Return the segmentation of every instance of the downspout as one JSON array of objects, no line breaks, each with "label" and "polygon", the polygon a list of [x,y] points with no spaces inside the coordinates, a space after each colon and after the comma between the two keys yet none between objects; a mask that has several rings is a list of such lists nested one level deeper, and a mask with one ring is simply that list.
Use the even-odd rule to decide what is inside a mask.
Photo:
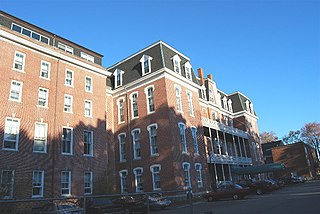
[{"label": "downspout", "polygon": [[[130,157],[129,155],[130,161],[130,171],[128,172],[129,176],[127,177],[132,178],[128,180],[130,181],[133,181],[133,166],[132,149],[133,144],[132,146],[131,128],[130,114],[129,107],[130,107],[129,102],[127,89],[128,88],[124,87],[125,93],[125,97],[127,105],[126,106],[127,119],[128,135],[129,143]],[[134,189],[132,185],[132,182],[130,182],[130,188]]]}]

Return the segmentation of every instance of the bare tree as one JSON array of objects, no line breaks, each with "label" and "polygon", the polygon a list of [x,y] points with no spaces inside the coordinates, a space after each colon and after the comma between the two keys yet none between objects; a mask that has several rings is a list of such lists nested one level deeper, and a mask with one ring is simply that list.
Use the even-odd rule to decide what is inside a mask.
[{"label": "bare tree", "polygon": [[282,139],[285,144],[292,144],[297,142],[302,141],[301,136],[301,131],[299,130],[295,131],[289,131],[289,134],[284,136],[283,139]]},{"label": "bare tree", "polygon": [[301,129],[301,135],[302,139],[316,150],[316,153],[319,160],[320,146],[320,123],[314,122],[310,122],[312,123],[306,123]]},{"label": "bare tree", "polygon": [[264,132],[260,133],[261,143],[265,143],[274,141],[278,140],[278,138],[274,132],[272,131],[270,132]]}]

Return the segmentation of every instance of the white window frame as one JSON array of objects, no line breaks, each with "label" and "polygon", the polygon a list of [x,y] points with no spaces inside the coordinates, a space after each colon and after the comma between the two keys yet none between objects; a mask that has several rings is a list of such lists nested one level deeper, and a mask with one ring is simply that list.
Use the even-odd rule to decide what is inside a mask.
[{"label": "white window frame", "polygon": [[[133,172],[135,176],[134,180],[135,184],[135,191],[138,192],[143,192],[143,181],[142,177],[143,173],[143,168],[141,167],[137,167],[133,169]],[[138,176],[140,176],[140,181],[138,184]],[[139,189],[139,184],[141,184],[141,189]],[[138,174],[139,169],[141,172],[141,174]]]},{"label": "white window frame", "polygon": [[59,41],[58,46],[59,49],[64,51],[65,52],[69,53],[73,55],[74,53],[74,49],[71,47],[67,45],[60,42]]},{"label": "white window frame", "polygon": [[190,115],[191,116],[195,117],[194,116],[194,110],[192,96],[192,92],[191,92],[187,90],[186,92],[189,109]]},{"label": "white window frame", "polygon": [[[22,102],[22,94],[23,82],[15,80],[11,80],[10,91],[9,96],[9,100],[12,101],[18,102]],[[20,84],[19,89],[19,95],[18,99],[15,99],[11,98],[11,93],[13,92],[17,92],[17,90],[15,88],[17,84]],[[15,86],[13,86],[13,83],[15,83]]]},{"label": "white window frame", "polygon": [[250,103],[249,107],[250,105],[250,110],[251,114],[255,114],[254,113],[253,103]]},{"label": "white window frame", "polygon": [[[123,82],[123,77],[124,71],[120,70],[121,69],[116,69],[114,73],[113,72],[114,80],[115,88],[117,88],[121,86],[122,86]],[[119,80],[119,84],[118,82]]]},{"label": "white window frame", "polygon": [[[11,30],[12,30],[21,34],[25,36],[27,36],[31,38],[39,41],[46,44],[49,44],[50,40],[49,38],[42,35],[36,32],[30,30],[15,23],[12,23],[11,26]],[[30,31],[30,35],[27,35],[23,33],[23,29],[24,30]],[[16,26],[20,28],[20,31],[17,31],[15,28],[14,30],[14,26]],[[36,38],[32,35],[36,35],[40,37],[38,38]],[[45,41],[46,40],[48,41]]]},{"label": "white window frame", "polygon": [[[118,136],[119,152],[119,161],[122,162],[126,162],[126,151],[125,147],[126,143],[126,133],[122,132],[124,133],[120,133]],[[125,136],[123,138],[123,141],[121,141],[121,136]],[[124,153],[121,152],[124,151]]]},{"label": "white window frame", "polygon": [[214,103],[214,91],[209,85],[209,94],[208,92],[209,96],[209,102]]},{"label": "white window frame", "polygon": [[[159,164],[155,164],[151,166],[150,165],[150,170],[152,178],[152,181],[153,191],[157,191],[161,190],[161,179],[160,175],[161,169],[161,165]],[[159,172],[157,172],[158,174],[160,185],[160,187],[156,187],[155,174],[156,172],[154,170],[155,168],[159,168]]]},{"label": "white window frame", "polygon": [[191,62],[186,62],[185,65],[184,64],[186,78],[192,81],[192,67],[190,63]]},{"label": "white window frame", "polygon": [[206,95],[206,87],[203,85],[201,88],[201,98],[205,100],[207,100]]},{"label": "white window frame", "polygon": [[[118,112],[118,124],[125,123],[125,99],[122,97],[117,100]],[[121,116],[123,113],[123,119],[122,121]],[[122,101],[122,105],[121,107],[121,103]]]},{"label": "white window frame", "polygon": [[[84,152],[84,156],[93,157],[94,155],[93,148],[94,150],[94,140],[93,131],[89,130],[83,130],[83,137],[84,149],[83,154]],[[90,133],[90,140],[89,142],[85,142],[85,133]],[[86,154],[85,151],[85,147],[88,146],[89,152],[89,154]]]},{"label": "white window frame", "polygon": [[197,140],[197,128],[195,126],[191,126],[190,128],[192,137],[192,139],[194,147],[194,153],[195,155],[199,155],[199,146]]},{"label": "white window frame", "polygon": [[[73,96],[68,94],[64,94],[64,107],[63,112],[69,113],[73,113]],[[70,98],[71,104],[70,102],[70,107],[69,107],[67,102],[66,104],[66,97],[70,97],[71,99]],[[68,110],[69,109],[71,110]]]},{"label": "white window frame", "polygon": [[[51,63],[43,60],[41,60],[40,69],[40,78],[48,80],[50,80],[50,79]],[[41,75],[45,73],[47,73],[47,76],[49,77],[43,77],[45,76]],[[44,66],[44,64],[46,64],[49,66]]]},{"label": "white window frame", "polygon": [[[139,118],[138,103],[138,92],[134,92],[130,94],[131,108],[131,113],[132,119],[134,119]],[[135,117],[134,104],[136,107],[136,111],[137,115]],[[134,95],[136,95],[136,97],[134,100]]]},{"label": "white window frame", "polygon": [[228,110],[227,102],[227,98],[224,96],[222,100],[223,102],[223,109]]},{"label": "white window frame", "polygon": [[83,52],[80,53],[81,58],[82,58],[90,62],[94,63],[94,57],[93,56]]},{"label": "white window frame", "polygon": [[[91,100],[89,100],[85,99],[84,106],[84,116],[87,117],[93,117],[93,105]],[[89,114],[87,114],[87,111],[89,111]]]},{"label": "white window frame", "polygon": [[[37,106],[39,107],[48,108],[48,101],[49,93],[49,89],[45,88],[39,87],[38,94],[38,101]],[[44,100],[41,96],[40,98],[41,92],[41,91],[45,92],[46,97],[45,98]],[[45,102],[45,105],[40,105],[39,103],[41,102]]]},{"label": "white window frame", "polygon": [[[61,171],[61,196],[71,196],[71,185],[72,187],[71,183],[72,179],[71,175],[72,177],[71,171]],[[67,181],[63,181],[63,176],[64,174],[67,175]],[[63,184],[67,184],[68,187],[63,187]],[[63,193],[64,190],[68,190],[68,193]]]},{"label": "white window frame", "polygon": [[[66,69],[65,76],[65,85],[69,87],[74,87],[74,71],[70,70],[71,69]],[[68,82],[70,78],[68,76],[69,71],[72,75],[71,80],[71,84],[68,84]]]},{"label": "white window frame", "polygon": [[[85,171],[84,174],[84,195],[91,195],[93,191],[92,192],[93,187],[92,182],[93,184],[92,179],[93,181],[93,175],[92,171]],[[90,175],[89,178],[89,182],[86,181],[86,175],[88,174]],[[91,191],[87,192],[85,191],[89,190]]]},{"label": "white window frame", "polygon": [[[120,189],[121,193],[127,193],[128,191],[128,178],[127,180],[128,174],[128,170],[121,170],[120,172],[119,170],[120,182]],[[124,181],[123,176],[125,173],[125,179]]]},{"label": "white window frame", "polygon": [[179,122],[178,125],[181,145],[182,147],[182,153],[185,154],[187,153],[187,148],[186,133],[186,125],[183,123]]},{"label": "white window frame", "polygon": [[[154,97],[155,99],[154,92],[155,90],[154,85],[151,85],[147,87],[144,90],[146,95],[147,107],[147,114],[151,114],[155,112],[155,101]],[[148,94],[149,89],[151,89],[152,87],[152,96],[149,96],[149,92]],[[149,99],[151,99],[152,97],[152,104]],[[151,105],[154,108],[152,109],[151,110]]]},{"label": "white window frame", "polygon": [[174,85],[175,93],[177,107],[177,111],[179,112],[183,112],[182,107],[182,90],[180,86],[176,85]]},{"label": "white window frame", "polygon": [[[147,55],[143,55],[140,60],[142,71],[142,76],[146,76],[144,75],[151,73],[151,61],[153,58]],[[149,63],[148,64],[148,69],[149,70],[145,71],[145,62]]]},{"label": "white window frame", "polygon": [[202,171],[202,165],[199,163],[195,163],[195,169],[196,173],[197,183],[198,188],[202,188],[203,186]]},{"label": "white window frame", "polygon": [[[44,171],[42,170],[34,170],[33,172],[32,189],[32,198],[39,198],[43,197],[44,187]],[[36,181],[35,174],[36,173],[41,173],[41,176],[40,181]],[[40,189],[40,194],[37,195],[33,193],[36,191],[33,189],[37,188]]]},{"label": "white window frame", "polygon": [[3,182],[5,181],[3,181],[4,175],[3,176],[4,172],[11,172],[11,179],[10,183],[6,183],[10,185],[11,185],[11,191],[9,196],[3,196],[3,199],[11,199],[13,198],[14,188],[14,181],[15,171],[13,170],[3,170],[1,171],[0,184],[1,189],[3,185],[4,186]]},{"label": "white window frame", "polygon": [[[36,153],[46,153],[47,151],[47,135],[48,125],[47,123],[39,122],[35,122],[35,128],[34,137],[34,141],[33,152]],[[36,142],[37,140],[43,142],[43,146],[44,150],[43,151],[37,150],[36,149]],[[37,137],[37,132],[39,132],[43,129],[38,129],[37,131],[37,125],[45,126],[44,127],[44,133],[43,133],[38,136]]]},{"label": "white window frame", "polygon": [[[155,130],[159,129],[158,128],[158,124],[156,123],[154,123],[149,125],[148,124],[147,129],[149,134],[149,138],[150,152],[151,156],[159,156],[159,146],[157,140],[157,130],[156,133],[155,138],[156,140],[155,145],[152,144],[152,137],[155,137],[153,136],[151,134],[151,127],[155,127]],[[155,146],[156,146],[157,152],[154,152],[154,150],[153,146]]]},{"label": "white window frame", "polygon": [[[15,71],[24,72],[26,71],[24,71],[25,69],[25,64],[26,54],[23,53],[18,51],[15,51],[13,64],[13,68]],[[18,59],[21,59],[19,58],[18,58],[17,54],[23,56],[22,61]],[[16,64],[21,65],[21,69],[17,68],[16,68],[15,64],[16,66]]]},{"label": "white window frame", "polygon": [[180,65],[181,59],[177,53],[176,55],[175,55],[172,57],[173,69],[174,72],[180,74],[181,76],[181,63]]},{"label": "white window frame", "polygon": [[[19,136],[20,126],[20,119],[16,118],[8,117],[6,117],[5,122],[5,126],[3,142],[3,150],[18,151]],[[5,144],[6,140],[8,142],[15,142],[15,148],[11,149],[12,148],[5,148]],[[9,139],[6,139],[6,133],[13,134],[17,135],[16,136],[16,139],[14,141]],[[9,127],[9,123],[12,124],[12,122],[15,122],[16,126],[16,127],[11,126]],[[9,129],[11,130],[9,132],[8,128]],[[13,127],[13,131],[12,129]],[[14,132],[16,133],[13,133]]]},{"label": "white window frame", "polygon": [[[64,155],[73,155],[73,128],[67,126],[63,126],[62,129],[61,149],[61,154]],[[63,129],[70,129],[71,133],[70,142],[70,150],[69,154],[68,152],[63,152],[63,147],[64,143],[62,142],[64,142],[63,133]]]},{"label": "white window frame", "polygon": [[[88,92],[92,93],[93,91],[93,82],[92,77],[88,76],[85,76],[85,91]],[[89,84],[87,84],[87,80],[90,80],[89,82],[91,83]],[[88,88],[90,89],[87,89]]]},{"label": "white window frame", "polygon": [[[182,167],[184,174],[184,184],[186,189],[191,188],[192,186],[191,178],[190,173],[190,163],[186,162],[184,162],[182,163]],[[188,186],[187,184],[188,181]],[[186,170],[187,168],[187,172]]]},{"label": "white window frame", "polygon": [[[142,159],[141,158],[141,132],[140,128],[136,128],[131,131],[133,147],[134,156],[134,160]],[[138,133],[139,138],[138,139],[136,135],[135,134],[137,131]]]}]

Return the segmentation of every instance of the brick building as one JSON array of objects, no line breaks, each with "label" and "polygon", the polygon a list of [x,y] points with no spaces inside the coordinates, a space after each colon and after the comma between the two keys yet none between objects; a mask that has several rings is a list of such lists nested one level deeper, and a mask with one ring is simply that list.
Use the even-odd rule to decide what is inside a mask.
[{"label": "brick building", "polygon": [[218,89],[211,75],[205,78],[203,70],[199,68],[196,76],[189,58],[164,42],[160,41],[149,46],[106,69],[102,65],[102,55],[10,15],[0,11],[0,74],[1,78],[0,93],[0,137],[3,141],[0,151],[1,197],[19,199],[107,193],[113,191],[124,193],[128,192],[182,190],[191,187],[194,192],[201,192],[220,182],[237,179],[230,170],[232,165],[241,166],[261,164],[261,151],[258,134],[257,117],[252,103],[248,97],[239,92],[227,94]]}]

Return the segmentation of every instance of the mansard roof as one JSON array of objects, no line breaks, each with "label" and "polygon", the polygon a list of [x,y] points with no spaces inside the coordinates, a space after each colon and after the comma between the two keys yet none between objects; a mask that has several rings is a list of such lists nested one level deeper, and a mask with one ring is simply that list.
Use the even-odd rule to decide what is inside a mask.
[{"label": "mansard roof", "polygon": [[[233,111],[234,113],[242,111],[246,111],[246,108],[245,103],[247,100],[251,103],[250,99],[240,92],[235,92],[229,95],[228,94],[228,98],[232,100]],[[254,114],[256,117],[256,114],[254,110]]]}]

